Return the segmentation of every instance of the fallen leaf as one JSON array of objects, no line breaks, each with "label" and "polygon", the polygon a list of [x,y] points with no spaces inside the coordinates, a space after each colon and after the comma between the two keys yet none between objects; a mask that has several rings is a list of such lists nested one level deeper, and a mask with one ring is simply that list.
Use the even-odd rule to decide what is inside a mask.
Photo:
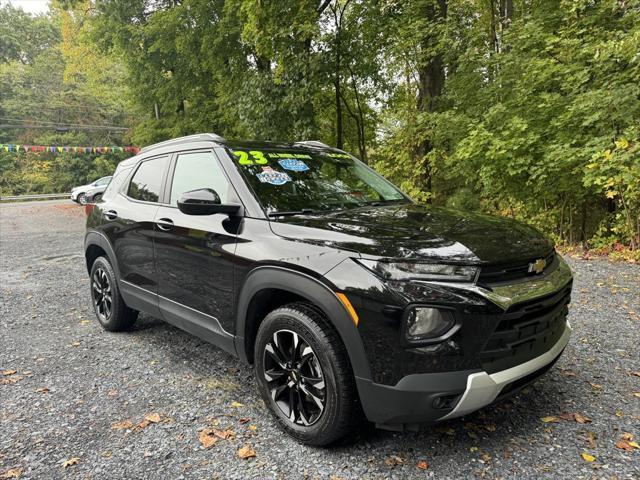
[{"label": "fallen leaf", "polygon": [[427,470],[429,466],[429,463],[427,462],[428,461],[422,460],[417,463],[416,467],[421,470]]},{"label": "fallen leaf", "polygon": [[37,393],[40,393],[45,394],[50,392],[50,389],[47,387],[40,387],[42,388],[38,388],[34,391]]},{"label": "fallen leaf", "polygon": [[202,446],[206,449],[211,447],[216,444],[219,439],[215,434],[215,430],[210,428],[205,428],[198,433],[198,438]]},{"label": "fallen leaf", "polygon": [[131,420],[125,420],[118,422],[112,423],[111,428],[112,429],[116,430],[133,429],[135,425],[134,424]]},{"label": "fallen leaf", "polygon": [[616,417],[623,417],[623,412],[618,410],[616,411],[615,412]]},{"label": "fallen leaf", "polygon": [[453,428],[449,427],[437,427],[437,431],[441,433],[443,433],[447,435],[453,436],[455,435],[455,431]]},{"label": "fallen leaf", "polygon": [[240,424],[244,424],[249,422],[251,419],[247,417],[242,417],[244,418],[239,418],[238,421]]},{"label": "fallen leaf", "polygon": [[603,388],[602,385],[591,382],[588,382],[593,389],[596,390],[601,390]]},{"label": "fallen leaf", "polygon": [[555,416],[545,416],[547,417],[542,417],[541,420],[544,423],[555,423],[559,422],[559,418]]},{"label": "fallen leaf", "polygon": [[136,428],[140,430],[144,429],[152,423],[148,420],[144,420],[142,421],[136,425]]},{"label": "fallen leaf", "polygon": [[78,457],[76,457],[66,460],[62,463],[62,467],[64,468],[68,468],[70,466],[77,465],[80,460]]},{"label": "fallen leaf", "polygon": [[497,428],[495,424],[487,424],[483,426],[487,431],[492,432],[496,431]]},{"label": "fallen leaf", "polygon": [[596,460],[597,459],[593,456],[589,454],[583,452],[582,454],[581,452],[581,456],[585,461],[589,462],[592,462]]},{"label": "fallen leaf", "polygon": [[582,424],[591,423],[592,420],[585,416],[579,413],[575,413],[574,416],[574,418],[576,422]]},{"label": "fallen leaf", "polygon": [[560,418],[567,421],[574,421],[581,424],[590,423],[591,419],[579,413],[564,413],[559,415]]},{"label": "fallen leaf", "polygon": [[576,372],[566,369],[568,370],[561,370],[560,373],[564,376],[569,377],[573,377],[577,376]]},{"label": "fallen leaf", "polygon": [[490,455],[486,453],[481,455],[482,460],[484,463],[488,463],[491,462],[492,458]]},{"label": "fallen leaf", "polygon": [[621,439],[615,443],[616,448],[625,450],[630,452],[634,450],[634,446],[631,445],[631,443],[636,443],[634,442],[629,442],[625,440]]},{"label": "fallen leaf", "polygon": [[239,402],[235,401],[234,400],[231,404],[232,407],[237,408],[244,407],[245,405]]},{"label": "fallen leaf", "polygon": [[587,434],[587,440],[590,447],[590,448],[595,449],[596,447],[596,436],[594,432],[590,431],[588,431]]},{"label": "fallen leaf", "polygon": [[222,439],[226,439],[235,437],[235,435],[236,435],[234,431],[230,429],[222,430],[218,430],[214,429],[214,434],[218,437]]},{"label": "fallen leaf", "polygon": [[638,398],[640,398],[640,392],[635,392],[633,395]]},{"label": "fallen leaf", "polygon": [[15,468],[11,468],[0,474],[0,479],[4,479],[19,478],[23,472],[23,468],[19,467]]},{"label": "fallen leaf", "polygon": [[17,370],[3,370],[2,373],[3,376],[15,375],[13,374],[17,373]]},{"label": "fallen leaf", "polygon": [[107,396],[112,397],[114,397],[118,395],[118,391],[114,389],[115,390],[110,390],[107,392]]},{"label": "fallen leaf", "polygon": [[386,465],[392,468],[396,466],[404,463],[404,459],[401,457],[396,455],[392,455],[392,456],[386,458],[384,462]]},{"label": "fallen leaf", "polygon": [[144,420],[145,420],[152,423],[158,423],[161,421],[161,417],[160,414],[156,413],[150,413],[144,416]]},{"label": "fallen leaf", "polygon": [[84,319],[86,320],[82,320],[81,319],[80,324],[85,325],[89,324],[90,322],[91,324],[90,320],[88,320]]},{"label": "fallen leaf", "polygon": [[640,377],[640,371],[634,371],[630,372],[631,374],[631,375],[635,376]]},{"label": "fallen leaf", "polygon": [[251,445],[247,444],[244,445],[244,446],[240,448],[237,452],[238,457],[244,459],[250,458],[256,456],[256,452],[253,449]]},{"label": "fallen leaf", "polygon": [[615,443],[615,446],[620,449],[631,452],[635,449],[640,449],[640,445],[636,442],[633,441],[633,436],[631,433],[623,432],[620,439]]},{"label": "fallen leaf", "polygon": [[249,424],[248,429],[252,431],[257,431],[257,426],[255,425],[250,425]]},{"label": "fallen leaf", "polygon": [[470,452],[474,452],[479,450],[479,448],[475,446],[473,446],[469,448]]},{"label": "fallen leaf", "polygon": [[16,383],[25,378],[21,375],[10,375],[12,376],[8,376],[5,378],[0,378],[0,384],[11,384]]}]

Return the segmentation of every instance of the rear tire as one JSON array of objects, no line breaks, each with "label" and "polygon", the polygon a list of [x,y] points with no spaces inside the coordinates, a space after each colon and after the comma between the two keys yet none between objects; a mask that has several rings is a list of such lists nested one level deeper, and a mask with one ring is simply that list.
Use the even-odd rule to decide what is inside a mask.
[{"label": "rear tire", "polygon": [[114,271],[107,258],[101,256],[96,259],[92,266],[90,275],[91,295],[92,302],[97,319],[105,330],[115,332],[129,329],[135,322],[137,318],[138,312],[128,307],[125,303],[120,294]]},{"label": "rear tire", "polygon": [[308,445],[323,446],[332,443],[352,432],[355,426],[361,419],[361,412],[353,374],[345,348],[339,336],[319,310],[307,303],[293,303],[277,309],[268,314],[260,325],[255,342],[255,373],[263,399],[284,430],[299,441]]},{"label": "rear tire", "polygon": [[92,202],[90,203],[96,203],[100,201],[102,197],[102,194],[100,193],[98,194],[97,194],[92,198]]}]

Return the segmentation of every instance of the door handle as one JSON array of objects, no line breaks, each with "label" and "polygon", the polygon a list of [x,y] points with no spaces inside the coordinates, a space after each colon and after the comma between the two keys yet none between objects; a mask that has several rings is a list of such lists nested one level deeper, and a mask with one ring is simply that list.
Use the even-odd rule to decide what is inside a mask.
[{"label": "door handle", "polygon": [[118,216],[116,211],[114,210],[109,210],[103,213],[104,217],[108,220],[115,220]]},{"label": "door handle", "polygon": [[156,224],[159,229],[163,231],[169,231],[173,228],[174,224],[172,220],[168,218],[161,218],[156,221]]}]

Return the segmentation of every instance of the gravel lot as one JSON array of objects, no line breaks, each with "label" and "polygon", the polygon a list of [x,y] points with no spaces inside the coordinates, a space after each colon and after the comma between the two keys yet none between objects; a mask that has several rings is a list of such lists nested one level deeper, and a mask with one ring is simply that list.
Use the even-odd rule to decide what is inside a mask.
[{"label": "gravel lot", "polygon": [[[21,472],[21,478],[155,479],[160,478],[456,478],[469,477],[504,478],[640,478],[640,449],[623,450],[615,445],[628,432],[640,443],[640,266],[597,260],[569,260],[576,276],[570,319],[575,331],[570,344],[555,369],[515,398],[460,419],[450,421],[417,433],[391,433],[364,427],[355,441],[328,450],[302,446],[282,434],[260,400],[252,380],[252,370],[225,353],[152,317],[142,315],[133,332],[116,334],[103,331],[92,313],[83,254],[84,208],[65,202],[48,202],[0,205],[0,371],[0,479]],[[205,450],[199,441],[199,431],[205,428],[234,431]],[[255,458],[240,459],[237,450],[248,444],[255,450]],[[591,463],[583,458],[582,453],[596,457]],[[417,468],[420,461],[429,463],[426,469]]]}]

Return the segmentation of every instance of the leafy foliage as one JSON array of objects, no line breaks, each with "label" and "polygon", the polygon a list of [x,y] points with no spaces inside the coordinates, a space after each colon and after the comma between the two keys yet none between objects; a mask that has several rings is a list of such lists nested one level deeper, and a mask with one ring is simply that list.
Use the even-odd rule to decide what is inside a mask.
[{"label": "leafy foliage", "polygon": [[[622,243],[637,249],[640,245],[639,151],[640,95],[640,0],[499,0],[484,2],[465,0],[169,0],[57,0],[52,17],[31,19],[5,6],[2,12],[20,26],[2,45],[3,106],[17,109],[23,97],[17,82],[44,83],[44,72],[52,72],[61,93],[112,106],[111,120],[131,125],[131,139],[139,145],[200,131],[213,131],[225,136],[277,140],[318,139],[353,152],[391,178],[418,201],[486,211],[519,218],[536,226],[560,242],[613,248]],[[38,35],[23,35],[38,21]]]}]

